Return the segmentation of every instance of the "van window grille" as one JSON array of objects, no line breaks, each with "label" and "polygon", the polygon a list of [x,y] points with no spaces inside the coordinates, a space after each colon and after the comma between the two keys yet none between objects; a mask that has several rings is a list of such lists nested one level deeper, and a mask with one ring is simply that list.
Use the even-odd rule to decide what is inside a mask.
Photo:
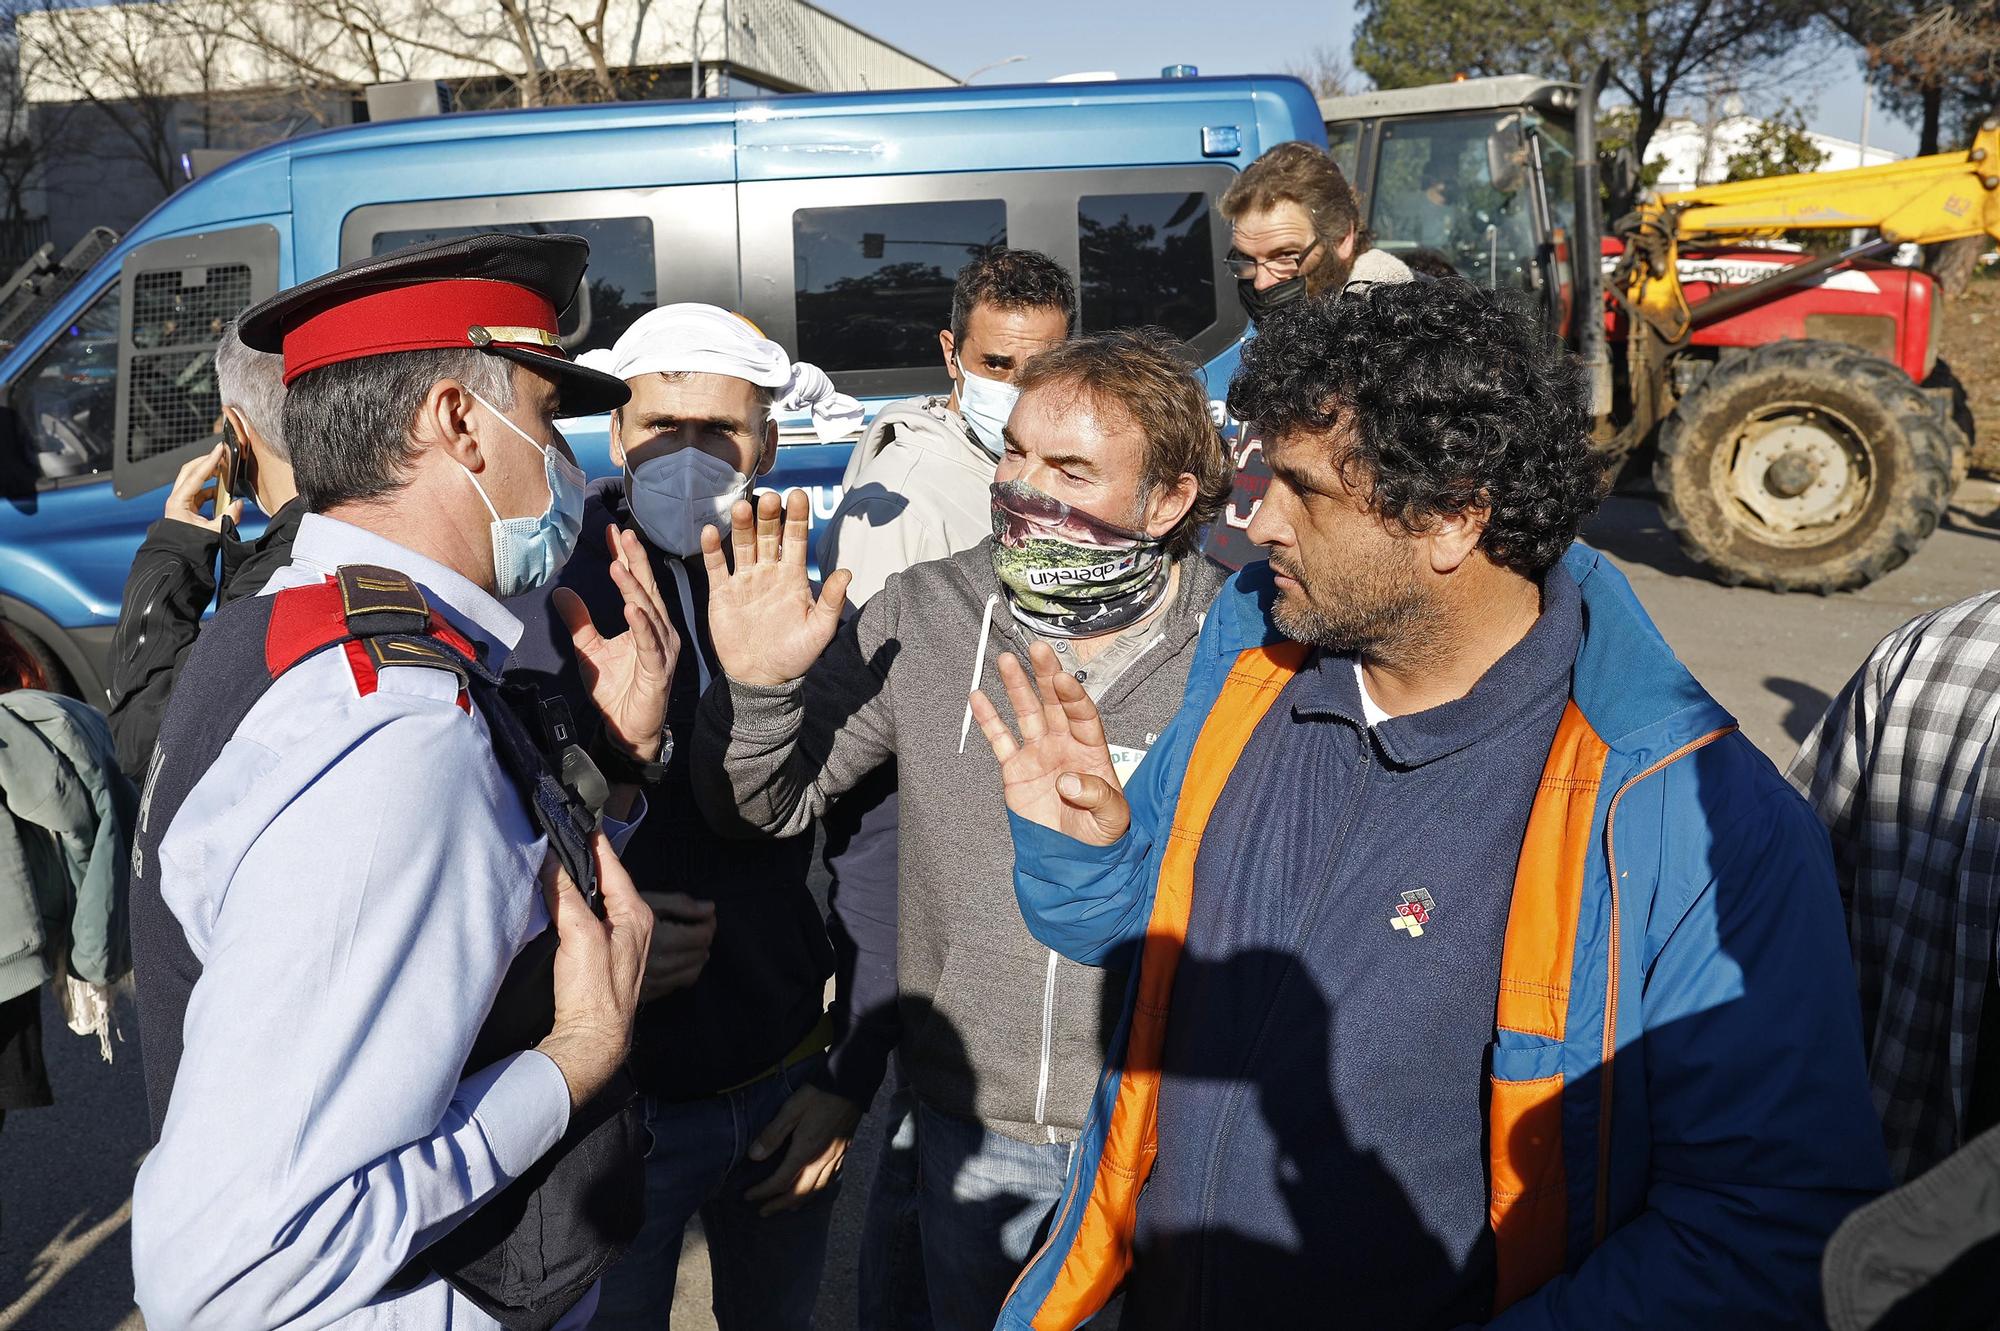
[{"label": "van window grille", "polygon": [[185,447],[220,434],[221,409],[213,356],[226,326],[252,302],[252,270],[247,264],[217,264],[134,273],[132,283],[129,426],[125,446],[127,459],[135,462]]}]

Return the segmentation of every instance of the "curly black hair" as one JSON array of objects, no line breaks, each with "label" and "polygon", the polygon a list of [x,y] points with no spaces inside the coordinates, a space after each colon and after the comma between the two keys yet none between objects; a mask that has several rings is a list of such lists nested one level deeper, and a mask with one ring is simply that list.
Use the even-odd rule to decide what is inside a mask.
[{"label": "curly black hair", "polygon": [[1592,446],[1586,382],[1581,366],[1532,315],[1508,308],[1468,281],[1420,279],[1297,301],[1264,321],[1246,347],[1227,399],[1230,412],[1269,438],[1297,431],[1340,433],[1347,451],[1337,460],[1348,484],[1369,491],[1372,510],[1407,533],[1423,532],[1434,519],[1484,507],[1490,510],[1480,546],[1495,564],[1537,579],[1563,555],[1608,488],[1607,458]]}]

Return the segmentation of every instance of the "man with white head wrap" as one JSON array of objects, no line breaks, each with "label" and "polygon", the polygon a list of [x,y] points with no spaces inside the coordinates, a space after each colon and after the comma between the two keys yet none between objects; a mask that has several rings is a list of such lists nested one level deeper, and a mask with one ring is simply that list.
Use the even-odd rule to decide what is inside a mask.
[{"label": "man with white head wrap", "polygon": [[[777,413],[810,412],[823,441],[858,429],[862,408],[739,316],[714,306],[678,303],[645,314],[610,348],[579,359],[627,381],[632,400],[610,417],[611,454],[623,474],[593,485],[584,515],[586,532],[615,524],[639,531],[682,645],[669,697],[663,764],[624,776],[649,782],[649,816],[625,850],[624,863],[659,915],[629,1065],[646,1101],[651,1138],[646,1226],[630,1252],[605,1278],[594,1328],[661,1328],[668,1325],[684,1228],[699,1213],[712,1261],[715,1311],[721,1327],[781,1330],[810,1325],[835,1192],[816,1187],[782,1212],[745,1193],[771,1181],[787,1186],[810,1162],[748,1157],[747,1144],[797,1088],[820,1068],[829,1039],[823,996],[832,961],[823,923],[807,886],[812,832],[775,840],[724,840],[709,829],[691,801],[687,763],[697,702],[719,671],[706,626],[708,578],[698,550],[703,526],[728,525],[730,508],[776,460]],[[560,617],[542,594],[511,606],[526,626],[508,677],[569,700],[571,714],[587,725],[595,715]],[[586,540],[561,575],[607,635],[623,624],[607,556]]]}]

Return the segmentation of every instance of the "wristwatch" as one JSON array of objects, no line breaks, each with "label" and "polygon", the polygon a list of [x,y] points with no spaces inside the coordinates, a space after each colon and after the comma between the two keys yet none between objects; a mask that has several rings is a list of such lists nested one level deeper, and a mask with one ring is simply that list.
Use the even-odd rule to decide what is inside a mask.
[{"label": "wristwatch", "polygon": [[610,782],[650,787],[657,786],[664,780],[673,751],[672,733],[663,733],[661,749],[657,759],[643,763],[612,741],[607,730],[600,729],[591,757]]}]

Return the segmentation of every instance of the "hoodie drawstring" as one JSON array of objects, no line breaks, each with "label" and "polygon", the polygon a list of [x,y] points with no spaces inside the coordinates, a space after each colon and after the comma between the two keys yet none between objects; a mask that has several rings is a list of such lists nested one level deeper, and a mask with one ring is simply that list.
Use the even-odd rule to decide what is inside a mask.
[{"label": "hoodie drawstring", "polygon": [[697,661],[700,691],[705,695],[711,682],[711,672],[699,639],[699,629],[688,575],[678,558],[670,558],[666,562],[675,582],[687,627],[687,641],[683,646],[692,647]]},{"label": "hoodie drawstring", "polygon": [[964,752],[973,716],[970,694],[979,689],[983,674],[983,666],[990,640],[992,610],[1003,597],[997,592],[988,597],[982,611],[982,618],[976,653],[975,664],[968,691],[968,700],[962,722],[958,753]]}]

